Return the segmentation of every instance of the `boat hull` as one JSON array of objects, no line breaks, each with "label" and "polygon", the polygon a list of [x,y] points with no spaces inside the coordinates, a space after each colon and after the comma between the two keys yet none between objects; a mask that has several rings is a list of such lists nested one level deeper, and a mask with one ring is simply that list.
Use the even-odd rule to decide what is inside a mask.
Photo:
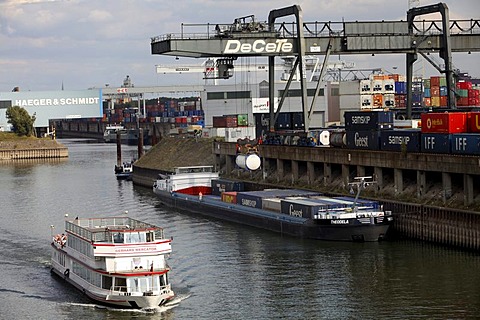
[{"label": "boat hull", "polygon": [[391,216],[385,216],[372,218],[352,219],[342,219],[342,224],[332,223],[332,219],[317,220],[295,217],[280,213],[259,209],[251,208],[235,204],[227,203],[216,200],[212,200],[207,197],[202,197],[186,195],[177,193],[170,193],[157,189],[153,191],[165,205],[178,209],[188,211],[192,213],[199,214],[268,230],[297,237],[321,240],[340,241],[351,241],[374,242],[384,239],[392,220]]},{"label": "boat hull", "polygon": [[[145,295],[139,296],[129,296],[125,295],[121,296],[108,294],[109,290],[91,290],[87,287],[81,284],[82,279],[69,271],[71,270],[52,261],[51,272],[52,274],[59,277],[85,294],[89,298],[94,301],[103,305],[120,308],[147,309],[152,309],[162,305],[174,298],[174,295],[172,291],[166,294],[146,296]],[[68,266],[68,256],[66,263]]]}]

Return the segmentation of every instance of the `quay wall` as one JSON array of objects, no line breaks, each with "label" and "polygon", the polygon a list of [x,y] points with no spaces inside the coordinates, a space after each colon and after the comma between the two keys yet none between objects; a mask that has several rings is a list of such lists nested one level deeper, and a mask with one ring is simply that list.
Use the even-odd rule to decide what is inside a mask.
[{"label": "quay wall", "polygon": [[[478,192],[477,185],[472,186],[471,181],[477,179],[480,173],[478,157],[450,157],[446,155],[430,155],[416,154],[357,152],[353,150],[272,146],[260,146],[260,153],[265,167],[259,172],[240,172],[235,164],[236,144],[214,141],[212,147],[204,149],[201,157],[213,159],[211,164],[217,167],[223,177],[243,180],[249,190],[261,187],[277,188],[282,187],[298,187],[322,192],[329,195],[349,194],[344,181],[359,173],[379,174],[380,186],[361,196],[380,201],[386,210],[392,210],[394,217],[394,223],[389,233],[392,238],[408,238],[470,250],[480,250],[480,212],[475,206],[468,210],[459,208],[470,198],[477,202]],[[161,170],[150,165],[134,166],[133,183],[150,189]],[[171,152],[164,146],[156,145],[145,155],[149,160],[171,158],[171,162],[175,163],[176,152]],[[465,196],[463,188],[472,190],[471,196]],[[430,181],[430,175],[442,177],[440,180]],[[429,193],[432,188],[436,196],[431,198]],[[174,142],[177,146],[183,142],[179,139]],[[424,172],[428,170],[428,174],[417,174],[417,171]],[[451,179],[460,180],[460,183],[452,183]],[[409,171],[408,176],[401,171]],[[455,191],[444,192],[449,188]],[[425,184],[423,189],[417,185]],[[403,200],[406,193],[408,200]]]},{"label": "quay wall", "polygon": [[31,159],[36,159],[59,158],[68,158],[68,147],[58,147],[56,148],[36,149],[4,149],[0,150],[0,160],[8,160]]}]

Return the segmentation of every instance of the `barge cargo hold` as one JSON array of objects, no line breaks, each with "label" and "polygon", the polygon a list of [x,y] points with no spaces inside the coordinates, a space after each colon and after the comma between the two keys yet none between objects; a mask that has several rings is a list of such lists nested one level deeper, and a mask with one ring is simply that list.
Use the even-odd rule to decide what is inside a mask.
[{"label": "barge cargo hold", "polygon": [[[291,189],[270,189],[249,192],[224,190],[221,196],[211,195],[212,187],[212,181],[218,180],[218,173],[213,172],[212,167],[206,166],[197,167],[182,167],[176,168],[173,174],[160,175],[153,187],[153,191],[165,205],[181,210],[277,232],[282,234],[311,239],[339,241],[378,241],[384,239],[393,219],[391,211],[385,211],[375,202],[370,202],[356,198],[348,200],[337,198],[326,197],[310,191]],[[280,205],[272,205],[276,200]]]}]

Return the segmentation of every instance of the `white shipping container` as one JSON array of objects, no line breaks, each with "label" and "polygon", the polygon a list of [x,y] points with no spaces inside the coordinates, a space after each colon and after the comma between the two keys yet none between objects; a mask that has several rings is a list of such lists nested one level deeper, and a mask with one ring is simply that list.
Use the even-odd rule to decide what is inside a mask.
[{"label": "white shipping container", "polygon": [[353,81],[343,81],[339,82],[339,95],[345,95],[358,94],[361,92],[360,89],[360,80],[355,80]]},{"label": "white shipping container", "polygon": [[370,94],[362,94],[361,97],[361,108],[364,109],[370,109],[372,106],[372,95]]},{"label": "white shipping container", "polygon": [[375,93],[383,93],[383,80],[372,80],[372,92]]},{"label": "white shipping container", "polygon": [[410,128],[415,129],[419,128],[419,126],[420,120],[416,119],[417,120],[402,120],[394,119],[394,128]]},{"label": "white shipping container", "polygon": [[371,94],[372,92],[372,84],[371,80],[367,79],[365,80],[361,80],[360,83],[360,93],[363,94]]},{"label": "white shipping container", "polygon": [[[357,94],[352,94],[348,95],[340,95],[339,100],[339,104],[340,108],[338,109],[342,110],[357,111],[361,109],[361,103],[362,105],[361,96],[363,95]],[[343,121],[342,116],[339,120]]]},{"label": "white shipping container", "polygon": [[392,79],[385,79],[387,80],[383,80],[383,93],[395,93],[395,81]]},{"label": "white shipping container", "polygon": [[395,106],[395,95],[392,93],[388,94],[384,94],[383,97],[383,106],[387,108],[394,108]]},{"label": "white shipping container", "polygon": [[224,127],[225,131],[224,137],[226,142],[237,142],[238,139],[242,139],[246,138],[253,139],[255,138],[255,127],[251,126],[252,127],[241,127],[229,128],[225,128]]},{"label": "white shipping container", "polygon": [[225,128],[206,127],[202,129],[202,137],[209,138],[213,138],[220,137],[224,138],[225,136]]},{"label": "white shipping container", "polygon": [[278,212],[282,211],[281,210],[281,199],[279,198],[265,198],[263,199],[262,200],[262,209],[267,210]]}]

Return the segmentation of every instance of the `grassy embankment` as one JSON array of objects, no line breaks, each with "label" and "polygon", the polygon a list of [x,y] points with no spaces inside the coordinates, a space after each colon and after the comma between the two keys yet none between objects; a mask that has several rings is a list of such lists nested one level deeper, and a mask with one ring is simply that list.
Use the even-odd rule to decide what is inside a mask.
[{"label": "grassy embankment", "polygon": [[41,149],[50,148],[63,147],[63,145],[55,140],[53,140],[49,137],[45,138],[38,138],[34,137],[18,136],[14,133],[10,132],[0,132],[0,149],[16,149],[20,150],[29,149]]}]

